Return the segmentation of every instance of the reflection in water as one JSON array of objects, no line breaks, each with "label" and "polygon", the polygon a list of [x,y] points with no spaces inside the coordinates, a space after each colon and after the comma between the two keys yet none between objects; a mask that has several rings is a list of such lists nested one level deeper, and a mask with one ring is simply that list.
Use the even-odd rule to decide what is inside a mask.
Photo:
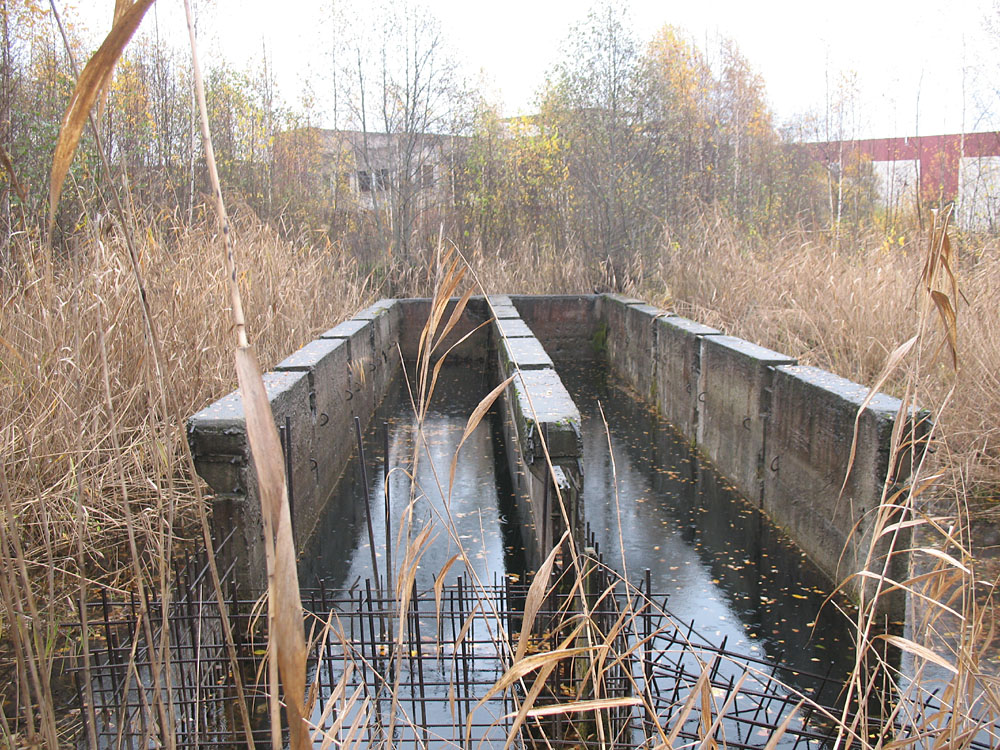
[{"label": "reflection in water", "polygon": [[[391,533],[394,571],[398,571],[409,542],[430,525],[433,540],[427,547],[418,568],[417,585],[423,590],[461,548],[468,560],[457,559],[448,570],[445,582],[451,582],[471,569],[485,585],[505,574],[505,547],[516,543],[500,534],[502,510],[511,504],[509,479],[504,466],[496,466],[494,438],[490,418],[485,418],[463,443],[455,468],[454,481],[448,501],[451,465],[470,414],[489,389],[484,374],[466,366],[442,369],[419,441],[408,392],[401,378],[394,383],[364,438],[379,575],[384,579],[385,552],[384,465],[384,422],[388,422],[391,473],[389,477]],[[306,546],[299,565],[301,585],[308,586],[351,587],[371,576],[371,560],[360,471],[356,454],[351,459],[325,513]],[[404,523],[411,496],[414,501],[408,529]]]},{"label": "reflection in water", "polygon": [[[566,363],[557,367],[583,416],[585,477],[583,501],[584,517],[595,534],[606,561],[634,581],[641,581],[645,567],[650,569],[652,590],[669,595],[668,610],[679,620],[693,622],[696,630],[717,643],[725,639],[729,650],[780,660],[799,670],[834,676],[846,675],[852,665],[852,649],[847,620],[833,604],[821,607],[831,583],[757,510],[735,493],[707,462],[700,459],[671,427],[658,419],[653,411],[596,368]],[[601,418],[601,406],[609,425],[614,467],[608,449],[609,437]],[[801,688],[814,681],[799,679]]]},{"label": "reflection in water", "polygon": [[[830,583],[757,510],[739,497],[671,428],[592,365],[568,364],[557,367],[583,416],[584,462],[584,518],[595,534],[605,561],[638,583],[649,567],[653,592],[669,594],[668,611],[717,644],[724,639],[729,650],[784,662],[795,669],[838,678],[850,670],[852,649],[846,620],[833,605],[821,606]],[[443,369],[425,425],[413,484],[410,479],[417,436],[407,389],[398,381],[383,403],[367,435],[365,448],[371,491],[377,559],[384,566],[383,421],[389,424],[391,521],[396,571],[408,542],[396,541],[412,489],[415,498],[411,536],[430,524],[436,536],[422,558],[416,584],[425,591],[445,564],[464,547],[469,562],[455,561],[445,579],[449,584],[469,568],[487,585],[506,574],[514,578],[525,574],[517,528],[506,520],[514,517],[512,493],[501,446],[490,418],[484,419],[461,447],[449,504],[446,500],[452,460],[469,416],[490,387],[484,373],[457,366]],[[360,472],[353,457],[300,561],[300,580],[304,586],[350,587],[370,576],[371,566]],[[610,455],[599,403],[609,424],[614,467]],[[806,689],[816,682],[804,676],[790,681]],[[833,702],[835,694],[815,697]]]}]

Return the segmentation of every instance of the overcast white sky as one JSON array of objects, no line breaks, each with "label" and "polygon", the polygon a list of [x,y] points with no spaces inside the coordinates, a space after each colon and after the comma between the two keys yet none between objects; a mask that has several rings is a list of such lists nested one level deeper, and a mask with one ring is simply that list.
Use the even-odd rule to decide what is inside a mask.
[{"label": "overcast white sky", "polygon": [[[991,31],[997,0],[908,1],[862,0],[819,2],[812,0],[627,0],[637,37],[644,42],[665,23],[680,27],[701,47],[712,50],[719,36],[731,37],[765,81],[771,105],[781,123],[806,113],[823,114],[827,94],[845,76],[856,72],[859,90],[858,137],[870,137],[1000,129],[1000,31]],[[464,0],[424,0],[440,20],[468,74],[475,79],[482,70],[507,114],[528,113],[546,70],[558,59],[560,44],[574,24],[585,18],[589,3],[569,0],[505,0],[493,3]],[[323,20],[330,15],[331,0],[221,0],[199,7],[207,55],[225,55],[238,64],[252,63],[267,46],[283,97],[295,103],[303,83],[323,68],[330,30]],[[148,29],[158,20],[163,33],[178,34],[181,0],[159,0],[144,25]],[[114,3],[106,0],[108,17]]]}]

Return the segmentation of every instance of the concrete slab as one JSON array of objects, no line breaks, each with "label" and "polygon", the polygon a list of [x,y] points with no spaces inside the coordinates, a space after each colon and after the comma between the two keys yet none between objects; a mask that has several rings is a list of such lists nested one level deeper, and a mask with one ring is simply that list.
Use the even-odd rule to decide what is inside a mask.
[{"label": "concrete slab", "polygon": [[496,320],[496,325],[501,335],[510,338],[517,338],[534,337],[533,332],[524,321],[518,318],[504,318]]},{"label": "concrete slab", "polygon": [[354,319],[359,319],[372,320],[386,314],[392,314],[395,309],[397,304],[397,300],[390,298],[383,298],[353,316]]},{"label": "concrete slab", "polygon": [[582,457],[581,419],[579,411],[554,369],[524,370],[515,377],[509,388],[513,392],[512,403],[515,411],[519,433],[528,442],[527,463],[533,463],[533,458],[539,458],[543,455],[539,436],[545,434],[550,457]]},{"label": "concrete slab", "polygon": [[773,368],[780,365],[797,364],[794,358],[731,336],[714,335],[701,338],[701,363],[698,392],[697,443],[722,472],[727,475],[746,498],[759,506],[762,501],[765,431],[771,409],[770,392]]},{"label": "concrete slab", "polygon": [[326,360],[337,350],[347,351],[346,338],[321,338],[315,339],[287,357],[275,366],[275,371],[301,371],[312,372]]},{"label": "concrete slab", "polygon": [[359,319],[353,318],[343,322],[319,335],[319,338],[325,338],[330,339],[334,338],[349,339],[356,335],[360,331],[364,330],[370,321],[366,319]]},{"label": "concrete slab", "polygon": [[642,300],[615,293],[606,293],[602,296],[607,300],[612,301],[620,305],[625,306],[636,304],[645,304]]},{"label": "concrete slab", "polygon": [[532,369],[553,368],[553,362],[540,343],[534,338],[514,338],[505,340],[501,339],[498,343],[498,355],[504,364],[504,370],[509,372],[515,369],[527,370]]},{"label": "concrete slab", "polygon": [[682,433],[692,439],[696,436],[698,413],[698,380],[701,367],[701,338],[710,335],[721,335],[720,331],[688,319],[676,316],[657,318],[655,322],[655,367],[656,371],[655,402],[659,413]]},{"label": "concrete slab", "polygon": [[495,317],[498,319],[520,319],[520,315],[517,309],[512,305],[495,305],[492,309]]}]

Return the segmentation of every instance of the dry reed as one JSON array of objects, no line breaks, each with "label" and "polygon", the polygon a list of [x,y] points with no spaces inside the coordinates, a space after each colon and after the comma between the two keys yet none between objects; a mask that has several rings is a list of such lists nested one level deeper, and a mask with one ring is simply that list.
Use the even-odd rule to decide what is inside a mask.
[{"label": "dry reed", "polygon": [[[6,269],[2,282],[0,419],[11,510],[5,514],[9,529],[20,538],[27,583],[11,580],[36,598],[43,635],[55,633],[73,605],[66,596],[83,580],[102,580],[127,591],[135,588],[126,542],[126,516],[110,438],[113,424],[121,437],[122,470],[132,507],[141,567],[152,580],[168,533],[184,545],[197,538],[194,480],[176,457],[182,455],[182,419],[234,387],[226,310],[218,309],[227,282],[212,250],[214,231],[206,221],[188,229],[146,220],[135,237],[150,310],[160,338],[167,413],[158,408],[153,369],[128,254],[120,235],[80,237],[54,268],[50,305],[42,291],[41,244],[23,237],[14,240],[18,267]],[[921,259],[916,242],[888,250],[875,236],[850,253],[838,252],[819,235],[796,231],[765,245],[745,241],[734,228],[708,221],[696,246],[664,246],[655,263],[637,256],[630,265],[636,273],[625,291],[862,382],[873,382],[894,345],[913,334]],[[979,514],[992,517],[997,484],[1000,395],[994,363],[1000,360],[995,301],[1000,283],[996,245],[991,241],[961,255],[955,268],[962,293],[958,317],[959,373],[953,377],[944,365],[923,369],[917,386],[924,404],[935,405],[954,386],[948,408],[937,414],[939,450],[931,457],[933,468],[948,472],[937,488],[940,505],[978,502]],[[335,244],[308,246],[289,241],[253,219],[242,219],[234,231],[243,268],[240,278],[250,327],[265,368],[384,292]],[[589,267],[581,256],[523,244],[509,248],[500,259],[482,251],[469,253],[469,264],[487,292],[588,292],[608,282],[603,269]],[[970,658],[989,635],[988,623],[970,595],[976,580],[949,569],[928,580],[928,595],[951,597],[964,590],[961,611],[975,631],[956,662],[971,674]],[[408,268],[385,273],[395,293],[426,294],[429,287]],[[170,504],[176,514],[169,529],[157,499],[167,485],[165,466],[180,466]],[[101,346],[105,349],[113,415],[104,402]],[[926,627],[932,634],[955,628],[940,617]],[[956,534],[968,559],[973,562],[968,537]],[[904,382],[897,378],[886,387],[898,391]]]}]

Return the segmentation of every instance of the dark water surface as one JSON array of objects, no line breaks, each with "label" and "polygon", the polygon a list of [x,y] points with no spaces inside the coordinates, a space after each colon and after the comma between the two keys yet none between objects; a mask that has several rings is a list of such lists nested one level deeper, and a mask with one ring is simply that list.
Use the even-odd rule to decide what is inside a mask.
[{"label": "dark water surface", "polygon": [[[389,444],[390,535],[393,552],[394,581],[408,543],[428,525],[433,526],[432,537],[420,561],[416,582],[421,589],[431,585],[434,578],[462,546],[468,561],[458,559],[449,567],[445,580],[449,583],[472,572],[486,585],[508,573],[508,567],[521,570],[519,537],[506,521],[505,509],[512,508],[513,496],[506,468],[493,460],[498,450],[489,417],[483,420],[462,444],[448,503],[450,469],[469,417],[491,386],[481,368],[456,366],[442,369],[424,421],[423,439],[418,442],[412,402],[403,378],[396,378],[365,435],[365,450],[377,561],[380,577],[385,572],[384,422],[388,422]],[[360,468],[355,454],[346,468],[327,510],[308,542],[299,564],[300,583],[310,588],[322,581],[331,588],[350,587],[371,576],[371,557]]]},{"label": "dark water surface", "polygon": [[[831,583],[755,508],[732,491],[726,482],[648,407],[593,364],[564,364],[556,367],[582,413],[584,450],[584,513],[606,562],[637,584],[649,568],[653,593],[670,595],[666,606],[673,616],[729,650],[784,663],[798,670],[841,678],[850,670],[853,648],[846,620],[833,604],[821,608]],[[507,520],[514,517],[512,492],[498,437],[489,417],[481,422],[461,448],[449,504],[447,500],[450,466],[469,416],[491,386],[484,373],[473,367],[444,368],[425,422],[425,444],[417,446],[413,410],[405,384],[398,378],[369,429],[365,444],[379,572],[383,574],[385,544],[383,419],[389,424],[391,533],[395,549],[393,567],[398,570],[407,536],[395,543],[414,489],[410,538],[430,523],[436,535],[422,557],[416,583],[423,590],[459,550],[459,540],[467,554],[449,567],[446,582],[472,572],[486,585],[505,575],[517,580],[525,575],[519,532]],[[300,563],[300,581],[305,586],[349,587],[372,575],[360,472],[355,457],[346,470],[327,513],[312,536]],[[419,453],[414,483],[410,481],[415,446]],[[800,688],[809,688],[813,680],[791,678]],[[611,453],[601,411],[602,407],[610,432]],[[447,533],[449,508],[455,532]]]},{"label": "dark water surface", "polygon": [[[779,660],[797,669],[840,678],[847,674],[853,663],[853,647],[847,620],[834,604],[822,605],[832,585],[766,517],[734,491],[706,460],[700,459],[674,429],[600,367],[576,363],[557,363],[558,372],[582,412],[585,474],[583,499],[584,517],[595,534],[605,561],[638,582],[649,567],[652,592],[670,595],[666,607],[677,620],[694,623],[695,629],[717,644],[725,639],[728,650]],[[814,681],[791,679],[806,688]]]}]

